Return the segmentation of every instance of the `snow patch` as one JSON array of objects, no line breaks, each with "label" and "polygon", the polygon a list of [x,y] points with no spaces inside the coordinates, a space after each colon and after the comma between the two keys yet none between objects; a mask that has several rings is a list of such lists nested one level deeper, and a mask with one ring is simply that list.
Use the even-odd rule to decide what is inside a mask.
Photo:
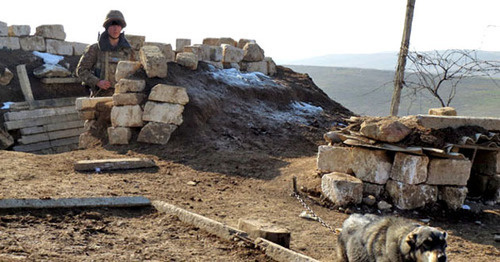
[{"label": "snow patch", "polygon": [[37,51],[33,51],[33,53],[34,55],[43,59],[45,64],[56,64],[65,58],[62,56],[56,55],[49,53],[42,53]]},{"label": "snow patch", "polygon": [[211,71],[207,73],[215,79],[228,85],[234,86],[251,87],[266,87],[270,85],[273,86],[277,86],[272,79],[268,76],[260,72],[241,72],[235,68],[227,69],[216,69],[213,65],[209,65]]},{"label": "snow patch", "polygon": [[3,105],[4,106],[0,108],[1,109],[9,109],[12,104],[14,104],[14,102],[4,102]]},{"label": "snow patch", "polygon": [[[283,123],[287,122],[290,123],[296,123],[306,125],[310,122],[310,119],[315,117],[319,115],[324,110],[320,107],[317,107],[307,103],[303,102],[294,102],[289,105],[291,110],[284,111],[270,110],[266,110],[260,113],[276,122]],[[257,109],[262,111],[263,107],[260,107]]]}]

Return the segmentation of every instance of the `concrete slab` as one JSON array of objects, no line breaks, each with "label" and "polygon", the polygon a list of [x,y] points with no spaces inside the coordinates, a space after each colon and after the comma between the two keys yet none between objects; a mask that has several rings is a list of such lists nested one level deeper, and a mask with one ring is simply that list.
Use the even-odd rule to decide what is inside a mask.
[{"label": "concrete slab", "polygon": [[77,112],[74,106],[66,106],[68,107],[49,108],[29,110],[22,111],[16,112],[11,112],[5,113],[4,117],[5,121],[15,121],[20,120],[37,118],[50,116],[61,115],[69,114]]},{"label": "concrete slab", "polygon": [[74,169],[77,171],[95,171],[97,168],[101,171],[118,170],[129,169],[146,168],[155,167],[157,166],[154,161],[150,159],[140,158],[124,158],[122,159],[110,159],[88,160],[83,160],[79,161],[74,164]]},{"label": "concrete slab", "polygon": [[34,119],[28,119],[13,121],[8,121],[4,123],[5,128],[8,130],[21,129],[21,128],[38,126],[46,124],[57,123],[69,121],[73,121],[80,120],[78,113],[71,113],[71,114],[51,116],[42,117]]},{"label": "concrete slab", "polygon": [[491,131],[500,131],[500,118],[484,117],[477,117],[455,116],[447,116],[425,115],[417,115],[417,120],[419,124],[427,128],[440,129],[449,127],[453,128],[457,128],[461,126],[479,126]]},{"label": "concrete slab", "polygon": [[104,197],[82,198],[72,198],[50,199],[0,199],[0,209],[30,209],[53,208],[78,208],[101,207],[133,207],[150,206],[151,204],[150,200],[144,197],[141,196],[137,197]]},{"label": "concrete slab", "polygon": [[11,105],[10,107],[10,111],[15,111],[28,110],[30,107],[35,108],[40,108],[61,107],[75,105],[75,101],[77,97],[70,97],[66,98],[49,99],[41,100],[37,100],[29,102],[17,102]]}]

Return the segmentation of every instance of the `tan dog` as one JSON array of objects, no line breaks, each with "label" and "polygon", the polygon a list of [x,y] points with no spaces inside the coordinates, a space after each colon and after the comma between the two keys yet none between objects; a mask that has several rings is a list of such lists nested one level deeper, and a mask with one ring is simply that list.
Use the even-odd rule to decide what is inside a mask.
[{"label": "tan dog", "polygon": [[447,258],[445,253],[447,233],[432,227],[419,225],[402,218],[392,217],[381,217],[373,215],[365,215],[353,214],[343,224],[342,231],[339,235],[337,253],[338,261],[361,262],[378,262],[382,261],[387,262],[446,262]]}]

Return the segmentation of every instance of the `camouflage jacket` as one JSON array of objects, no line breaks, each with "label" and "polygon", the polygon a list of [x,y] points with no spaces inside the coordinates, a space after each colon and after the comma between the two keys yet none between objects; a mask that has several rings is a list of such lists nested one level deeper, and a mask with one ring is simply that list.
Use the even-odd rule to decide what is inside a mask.
[{"label": "camouflage jacket", "polygon": [[[135,55],[130,45],[122,33],[120,37],[118,45],[114,47],[110,45],[107,32],[104,32],[99,38],[99,42],[88,46],[87,47],[80,59],[76,69],[76,74],[85,85],[91,88],[94,92],[98,90],[97,83],[101,80],[107,80],[111,82],[112,87],[116,84],[115,77],[116,68],[119,61],[130,60],[135,61]],[[113,90],[104,92],[100,92],[101,97],[105,93],[111,93],[108,95],[112,95]],[[106,59],[108,62],[108,66],[106,69]]]}]

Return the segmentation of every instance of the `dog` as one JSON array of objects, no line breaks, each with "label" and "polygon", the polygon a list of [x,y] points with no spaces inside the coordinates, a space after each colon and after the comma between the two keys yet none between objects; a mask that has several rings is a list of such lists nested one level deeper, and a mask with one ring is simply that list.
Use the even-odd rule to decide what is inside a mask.
[{"label": "dog", "polygon": [[354,214],[344,221],[341,232],[338,236],[337,255],[337,260],[344,262],[420,262],[447,262],[447,257],[445,252],[447,233],[432,227],[419,225],[405,219],[396,217],[383,217],[370,214],[364,215]]}]

